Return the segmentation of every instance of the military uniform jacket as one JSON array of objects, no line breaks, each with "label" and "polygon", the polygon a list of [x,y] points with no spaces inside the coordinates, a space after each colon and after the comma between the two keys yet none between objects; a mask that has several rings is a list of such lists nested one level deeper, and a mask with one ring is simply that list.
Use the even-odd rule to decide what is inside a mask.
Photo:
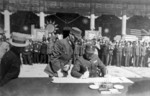
[{"label": "military uniform jacket", "polygon": [[63,39],[59,40],[54,44],[51,55],[49,56],[51,57],[50,60],[50,65],[52,69],[54,72],[55,73],[60,69],[62,69],[65,64],[66,64],[72,59],[73,55],[73,49],[70,43],[69,42],[68,38]]},{"label": "military uniform jacket", "polygon": [[109,46],[107,45],[103,45],[102,50],[102,55],[108,55],[109,53]]},{"label": "military uniform jacket", "polygon": [[42,43],[40,52],[43,54],[47,54],[47,44],[46,43]]},{"label": "military uniform jacket", "polygon": [[91,60],[86,59],[85,55],[81,56],[77,61],[76,59],[76,62],[72,70],[71,74],[73,77],[77,77],[78,78],[82,76],[87,69],[88,68],[90,75],[90,77],[95,77],[99,76],[99,72],[100,74],[101,72],[103,77],[106,73],[106,68],[104,64],[102,62],[98,57],[98,56],[94,54]]},{"label": "military uniform jacket", "polygon": [[141,56],[145,56],[146,54],[146,49],[148,49],[144,46],[142,46],[141,49]]},{"label": "military uniform jacket", "polygon": [[139,46],[133,46],[133,55],[138,56],[140,56],[141,52],[140,48],[141,50],[141,47]]},{"label": "military uniform jacket", "polygon": [[41,49],[41,43],[37,42],[34,42],[33,45],[33,50],[34,52],[38,52],[39,53]]},{"label": "military uniform jacket", "polygon": [[132,54],[132,47],[128,46],[125,46],[123,49],[123,53],[125,56],[129,56],[127,55],[131,56]]}]

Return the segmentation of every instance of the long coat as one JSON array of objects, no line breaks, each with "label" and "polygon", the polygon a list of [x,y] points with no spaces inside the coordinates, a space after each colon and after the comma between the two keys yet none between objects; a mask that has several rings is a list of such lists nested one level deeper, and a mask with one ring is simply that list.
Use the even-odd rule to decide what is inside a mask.
[{"label": "long coat", "polygon": [[71,44],[68,39],[69,38],[65,38],[65,39],[58,40],[54,45],[52,50],[53,50],[50,57],[50,65],[52,69],[52,70],[55,74],[59,69],[63,69],[64,66],[68,63],[69,63],[69,62],[73,57],[73,48]]},{"label": "long coat", "polygon": [[10,51],[6,52],[1,61],[0,68],[0,75],[1,77],[0,82],[0,86],[4,85],[5,84],[11,80],[17,78],[20,72],[20,69],[21,61],[19,57],[19,56],[16,55],[13,51],[9,50]]}]

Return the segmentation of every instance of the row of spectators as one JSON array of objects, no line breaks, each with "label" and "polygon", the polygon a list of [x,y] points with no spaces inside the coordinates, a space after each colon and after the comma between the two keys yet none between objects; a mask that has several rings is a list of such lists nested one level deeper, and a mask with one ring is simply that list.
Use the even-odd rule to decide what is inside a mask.
[{"label": "row of spectators", "polygon": [[[84,40],[82,38],[82,40],[76,43],[75,47],[74,58],[78,58],[78,57],[83,55],[84,53],[84,46],[88,43],[93,43],[96,47],[97,50],[95,52],[106,66],[109,65],[124,66],[129,67],[127,66],[142,67],[147,67],[149,62],[148,62],[150,55],[150,43],[146,42],[134,41],[126,41],[124,40],[111,42],[110,40],[104,40],[100,39],[98,40],[94,39],[90,41]],[[49,57],[50,52],[51,54],[52,48],[56,40],[52,39],[49,38],[48,40],[44,39],[43,40],[42,42],[38,41],[34,41],[30,40],[30,42],[29,46],[25,47],[25,49],[22,55],[23,59],[23,63],[25,64],[40,63],[40,64],[44,63],[48,63]]]},{"label": "row of spectators", "polygon": [[125,41],[125,40],[110,42],[112,41],[107,41],[107,40],[103,42],[102,43],[100,39],[99,41],[94,40],[96,47],[97,45],[98,54],[101,59],[105,65],[109,65],[124,66],[129,67],[127,66],[142,67],[147,67],[149,65],[150,49],[150,42],[133,41]]},{"label": "row of spectators", "polygon": [[[120,66],[124,66],[129,67],[127,66],[142,67],[148,67],[149,65],[150,59],[149,61],[150,55],[150,42],[132,41],[124,41],[126,40],[115,41],[111,42],[110,40],[98,39],[94,39],[90,41],[82,39],[82,40],[76,43],[75,45],[74,60],[80,56],[82,56],[84,53],[84,48],[87,43],[93,43],[96,47],[97,50],[95,52],[106,66],[111,65]],[[54,36],[47,38],[44,36],[42,41],[32,41],[30,38],[29,43],[29,45],[25,47],[23,52],[22,55],[22,64],[28,64],[32,65],[34,63],[44,64],[49,62],[50,57],[49,55],[51,54],[52,48],[54,44],[57,40],[56,36],[52,35]],[[6,37],[1,34],[1,42],[4,41],[6,41]],[[3,51],[1,51],[1,54],[6,53]],[[4,46],[9,45],[4,43]],[[0,47],[1,47],[0,49],[3,49],[1,45]]]}]

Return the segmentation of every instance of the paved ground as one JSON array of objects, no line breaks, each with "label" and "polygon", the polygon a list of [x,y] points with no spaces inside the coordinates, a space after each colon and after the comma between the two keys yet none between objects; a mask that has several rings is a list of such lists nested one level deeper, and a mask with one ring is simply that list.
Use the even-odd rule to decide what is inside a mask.
[{"label": "paved ground", "polygon": [[[129,67],[121,67],[111,66],[106,67],[108,68],[108,74],[112,75],[113,76],[123,77],[132,78],[136,78],[149,77],[150,79],[150,68],[145,68],[137,67],[139,68]],[[38,78],[43,77],[48,77],[48,76],[44,71],[45,66],[46,68],[46,64],[36,64],[32,65],[22,65],[21,70],[21,72],[19,76],[20,78],[23,77],[40,77]]]}]

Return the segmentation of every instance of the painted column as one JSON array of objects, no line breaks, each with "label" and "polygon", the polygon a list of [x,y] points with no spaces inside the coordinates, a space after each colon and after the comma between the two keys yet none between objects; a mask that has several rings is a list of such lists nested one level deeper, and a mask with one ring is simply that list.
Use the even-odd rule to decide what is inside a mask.
[{"label": "painted column", "polygon": [[128,16],[124,15],[122,17],[122,36],[126,35],[126,31],[127,27],[126,28],[127,22],[127,17]]},{"label": "painted column", "polygon": [[44,12],[39,12],[41,13],[37,14],[40,18],[40,28],[43,28],[44,30],[45,26],[45,16]]},{"label": "painted column", "polygon": [[90,19],[90,29],[93,30],[95,29],[95,15],[93,14],[91,14]]},{"label": "painted column", "polygon": [[99,16],[95,16],[95,14],[91,14],[90,19],[90,29],[93,30],[95,29],[95,19]]},{"label": "painted column", "polygon": [[6,10],[3,12],[1,13],[4,14],[4,30],[6,31],[5,36],[6,34],[6,38],[10,38],[10,16],[12,13],[7,10]]}]

